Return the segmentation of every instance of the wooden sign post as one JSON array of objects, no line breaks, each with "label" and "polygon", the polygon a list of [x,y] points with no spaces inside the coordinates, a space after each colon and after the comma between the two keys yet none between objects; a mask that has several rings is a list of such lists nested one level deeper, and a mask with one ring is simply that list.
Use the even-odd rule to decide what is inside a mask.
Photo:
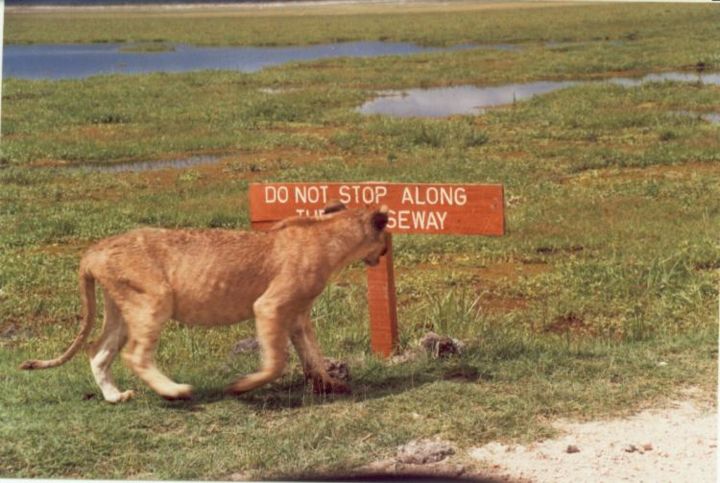
[{"label": "wooden sign post", "polygon": [[[291,216],[314,216],[320,214],[329,201],[338,200],[350,208],[387,205],[389,209],[389,221],[386,229],[391,233],[453,234],[499,236],[505,232],[503,186],[495,184],[434,184],[366,182],[360,183],[329,182],[325,183],[285,183],[251,184],[249,189],[251,225],[256,229],[266,229],[279,220]],[[388,236],[388,252],[376,267],[368,267],[368,300],[370,312],[371,345],[373,352],[388,357],[397,344],[397,328],[396,297],[392,256],[392,236]]]}]

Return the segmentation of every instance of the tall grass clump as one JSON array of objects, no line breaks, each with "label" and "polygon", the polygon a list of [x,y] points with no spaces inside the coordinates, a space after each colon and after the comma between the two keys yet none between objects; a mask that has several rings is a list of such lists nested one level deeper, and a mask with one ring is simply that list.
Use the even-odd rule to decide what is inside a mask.
[{"label": "tall grass clump", "polygon": [[328,353],[337,357],[350,354],[359,350],[364,352],[369,348],[368,318],[365,293],[362,286],[350,285],[330,284],[318,299],[313,306],[311,317],[315,325],[320,343]]}]

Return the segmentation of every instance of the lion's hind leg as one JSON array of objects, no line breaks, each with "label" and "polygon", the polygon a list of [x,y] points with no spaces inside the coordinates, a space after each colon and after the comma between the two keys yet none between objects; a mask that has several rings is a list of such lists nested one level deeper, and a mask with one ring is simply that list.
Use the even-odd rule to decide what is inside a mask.
[{"label": "lion's hind leg", "polygon": [[119,305],[123,318],[127,325],[129,341],[122,355],[125,362],[141,380],[162,397],[169,400],[190,398],[192,393],[192,386],[185,384],[177,384],[161,372],[155,364],[154,353],[163,325],[171,317],[173,304],[171,290],[159,284],[151,288],[149,285],[140,289],[135,288],[133,293],[129,293]]},{"label": "lion's hind leg", "polygon": [[129,390],[121,392],[116,386],[111,373],[111,366],[117,354],[127,341],[127,330],[117,307],[105,290],[104,292],[104,319],[103,330],[100,338],[87,349],[93,374],[96,381],[101,390],[105,400],[112,403],[123,402],[133,397],[133,391]]}]

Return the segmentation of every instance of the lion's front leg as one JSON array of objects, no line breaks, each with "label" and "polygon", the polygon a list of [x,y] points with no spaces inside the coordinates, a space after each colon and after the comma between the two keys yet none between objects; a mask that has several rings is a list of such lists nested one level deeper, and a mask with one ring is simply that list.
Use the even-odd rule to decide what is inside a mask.
[{"label": "lion's front leg", "polygon": [[261,306],[256,311],[256,327],[258,340],[262,351],[262,365],[260,370],[256,372],[241,378],[228,387],[227,393],[238,395],[266,384],[281,376],[287,363],[288,353],[288,331],[280,314],[273,308],[266,309]]},{"label": "lion's front leg", "polygon": [[325,362],[317,342],[310,316],[310,309],[308,308],[299,315],[291,329],[290,337],[301,361],[306,379],[312,380],[314,393],[333,393],[342,394],[351,392],[349,385],[344,382],[329,375],[325,366]]}]

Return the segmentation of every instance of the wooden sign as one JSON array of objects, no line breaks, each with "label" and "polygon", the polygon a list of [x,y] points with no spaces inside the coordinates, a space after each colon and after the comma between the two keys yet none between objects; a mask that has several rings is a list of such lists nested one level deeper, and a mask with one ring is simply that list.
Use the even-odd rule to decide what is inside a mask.
[{"label": "wooden sign", "polygon": [[350,207],[357,207],[386,205],[390,208],[388,230],[392,233],[459,234],[472,235],[504,235],[503,186],[494,184],[483,185],[443,184],[368,183],[287,183],[251,184],[249,192],[251,209],[251,222],[259,229],[263,223],[271,223],[289,216],[319,214],[329,201],[338,200]]},{"label": "wooden sign", "polygon": [[[283,183],[251,184],[249,188],[251,225],[256,229],[266,229],[279,220],[292,216],[313,216],[321,214],[323,208],[331,201],[340,201],[350,208],[387,205],[389,209],[388,232],[393,233],[453,234],[501,236],[505,232],[503,186],[495,184],[435,184],[370,182],[356,183]],[[368,300],[370,311],[371,345],[373,352],[388,357],[396,346],[398,338],[395,285],[392,258],[392,236],[388,236],[388,251],[377,266],[367,268],[368,286]]]}]

